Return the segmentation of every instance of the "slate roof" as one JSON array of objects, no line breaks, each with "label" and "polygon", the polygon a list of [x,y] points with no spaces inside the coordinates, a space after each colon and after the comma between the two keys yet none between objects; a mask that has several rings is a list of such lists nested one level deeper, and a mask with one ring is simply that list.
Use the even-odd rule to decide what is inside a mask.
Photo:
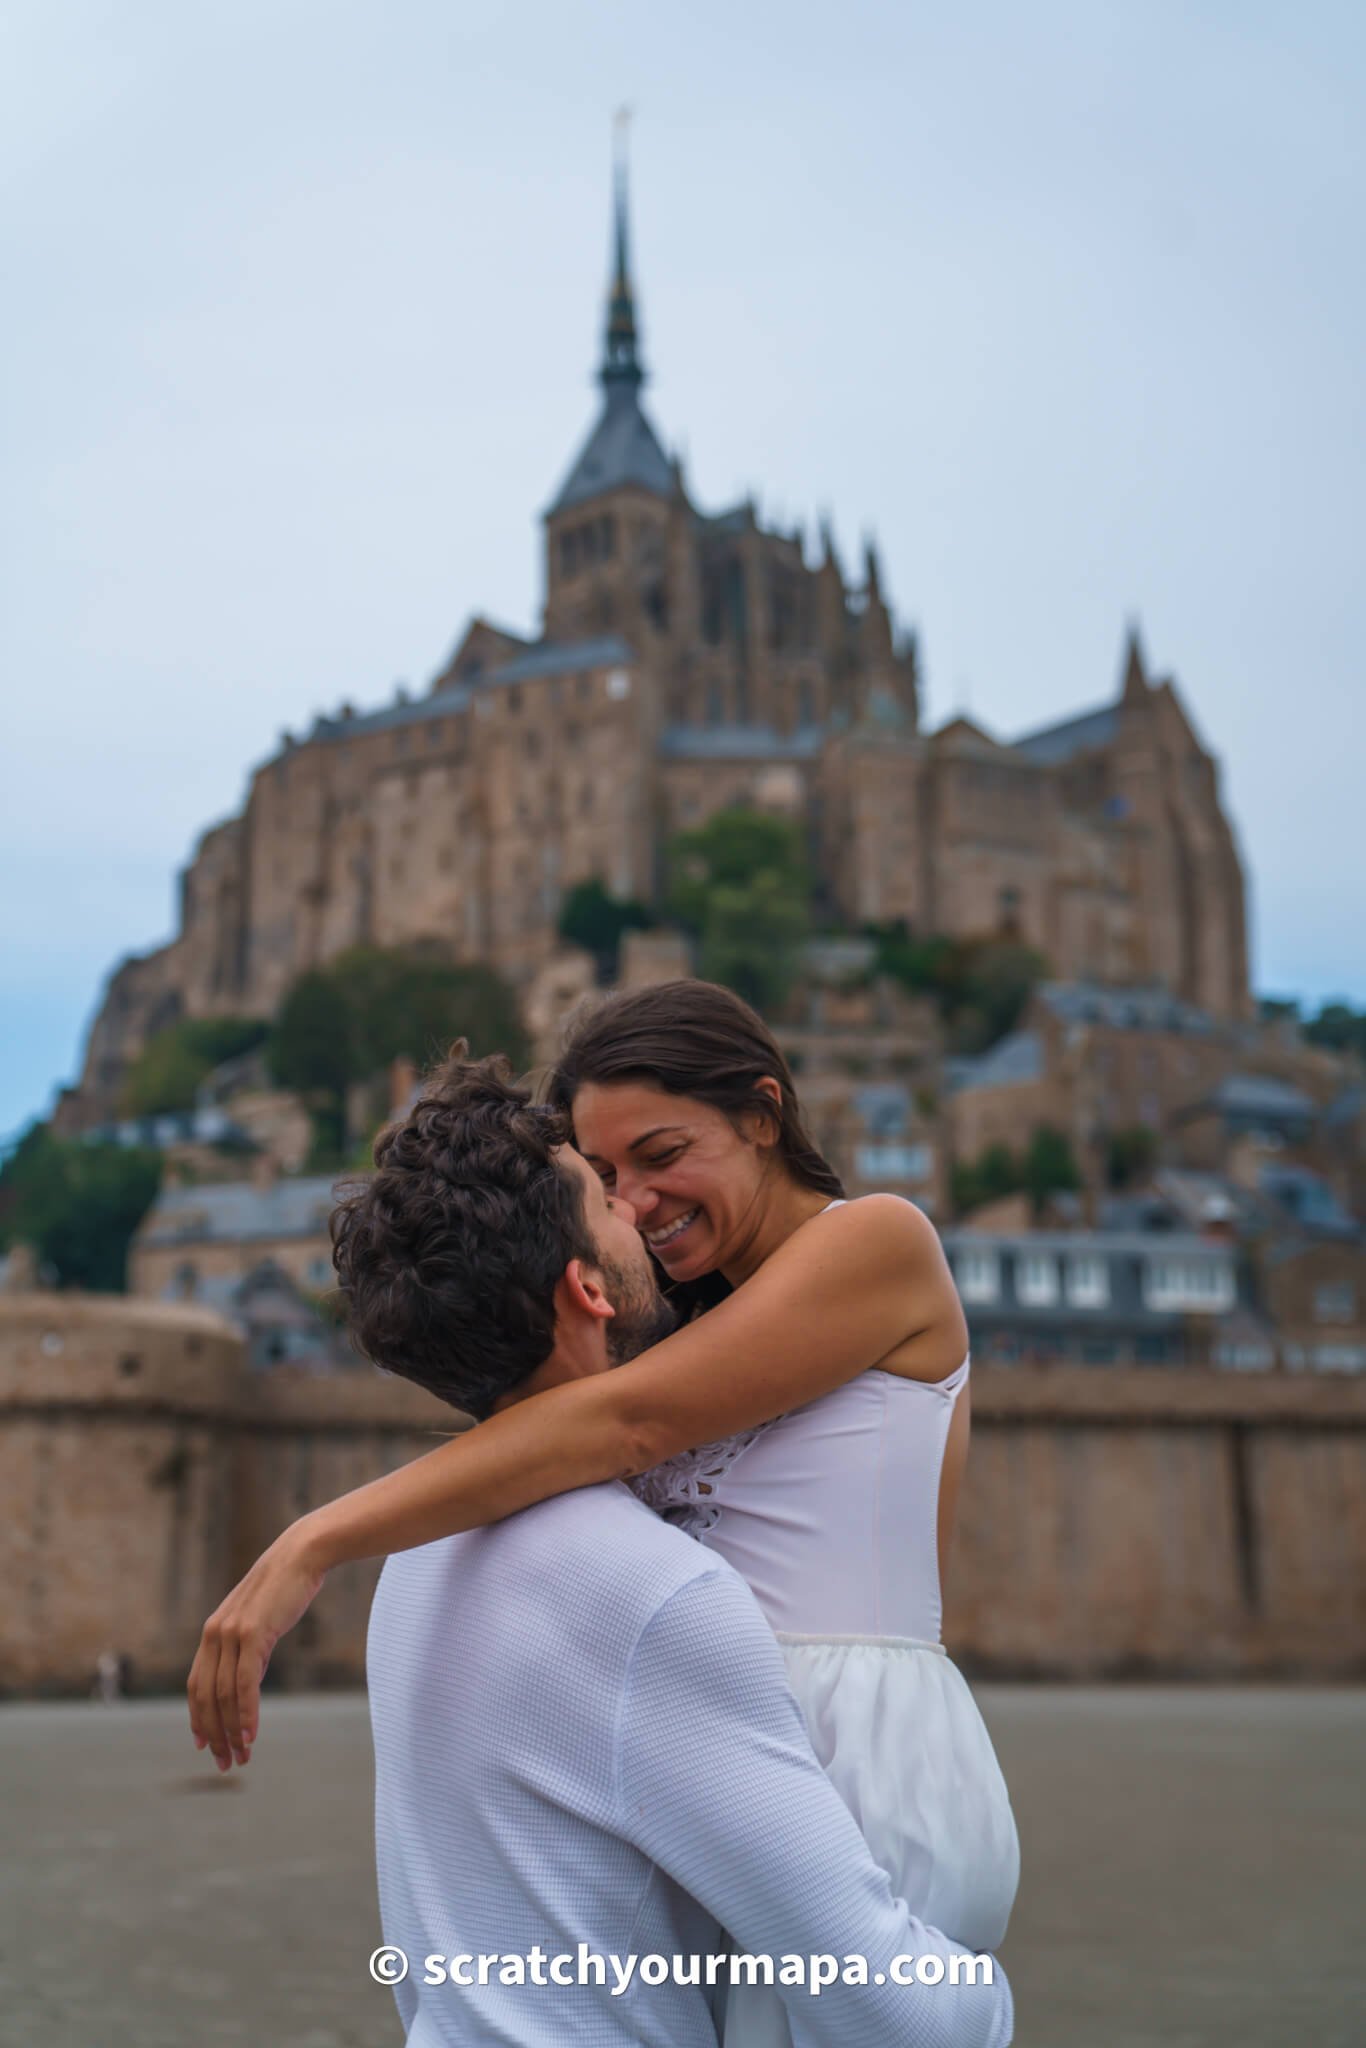
[{"label": "slate roof", "polygon": [[281,1178],[268,1188],[245,1181],[164,1188],[139,1233],[142,1244],[151,1246],[213,1242],[233,1242],[325,1236],[334,1200],[334,1180],[327,1176]]},{"label": "slate roof", "polygon": [[629,385],[608,385],[602,412],[548,511],[548,516],[567,510],[621,485],[634,484],[661,496],[672,495],[673,473],[662,446],[640,404],[636,390]]},{"label": "slate roof", "polygon": [[467,709],[477,695],[496,688],[544,676],[629,664],[633,660],[632,650],[619,636],[609,635],[582,642],[542,642],[470,683],[455,684],[420,698],[402,699],[375,712],[346,718],[319,716],[309,734],[309,739],[342,740],[365,733],[423,723]]},{"label": "slate roof", "polygon": [[1096,1023],[1112,1028],[1208,1035],[1215,1027],[1208,1014],[1177,998],[1161,987],[1117,989],[1090,984],[1053,982],[1040,985],[1036,997],[1064,1022]]},{"label": "slate roof", "polygon": [[1069,759],[1081,752],[1105,746],[1112,742],[1118,730],[1118,706],[1110,705],[1077,715],[1069,719],[1022,736],[1011,743],[1015,749],[1042,765],[1052,765]]},{"label": "slate roof", "polygon": [[1223,1113],[1242,1116],[1257,1115],[1296,1119],[1311,1119],[1317,1114],[1314,1102],[1299,1089],[1276,1078],[1252,1074],[1235,1073],[1226,1077],[1213,1092],[1211,1103]]},{"label": "slate roof", "polygon": [[1355,1239],[1362,1235],[1361,1227],[1341,1205],[1333,1188],[1322,1176],[1304,1167],[1263,1165],[1259,1174],[1259,1187],[1305,1230],[1313,1235]]},{"label": "slate roof", "polygon": [[982,1088],[1022,1084],[1041,1080],[1044,1075],[1044,1057],[1041,1039],[1036,1032],[1017,1031],[1007,1035],[980,1056],[956,1058],[945,1063],[950,1092],[960,1093]]},{"label": "slate roof", "polygon": [[778,759],[785,760],[811,759],[820,753],[824,732],[817,726],[800,727],[790,735],[781,735],[772,727],[757,725],[712,727],[673,726],[664,729],[660,737],[660,751],[668,757],[726,760]]}]

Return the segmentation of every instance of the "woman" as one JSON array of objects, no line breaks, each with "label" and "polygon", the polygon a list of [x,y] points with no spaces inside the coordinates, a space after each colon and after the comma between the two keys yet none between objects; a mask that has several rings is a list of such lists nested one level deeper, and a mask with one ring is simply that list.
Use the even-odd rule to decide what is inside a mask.
[{"label": "woman", "polygon": [[[189,1687],[197,1743],[244,1764],[257,1728],[260,1678],[275,1640],[298,1619],[333,1564],[411,1547],[484,1524],[575,1486],[627,1476],[654,1508],[727,1557],[749,1582],[779,1637],[816,1752],[896,1888],[920,1915],[975,1949],[1000,1944],[1018,1880],[1018,1844],[1005,1786],[975,1702],[940,1644],[940,1575],[968,1444],[966,1326],[936,1232],[913,1204],[883,1194],[845,1203],[840,1182],[807,1137],[784,1056],[759,1018],[728,990],[684,980],[610,997],[574,1031],[550,1084],[550,1102],[570,1115],[577,1148],[632,1213],[686,1321],[670,1337],[616,1370],[530,1396],[410,1465],[310,1514],[287,1530],[207,1624]],[[744,2039],[767,2038],[768,2014],[745,2019]]]}]

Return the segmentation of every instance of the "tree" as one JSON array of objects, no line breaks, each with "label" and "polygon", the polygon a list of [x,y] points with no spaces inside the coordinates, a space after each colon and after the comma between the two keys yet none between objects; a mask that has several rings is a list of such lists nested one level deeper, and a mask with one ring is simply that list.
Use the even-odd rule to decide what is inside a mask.
[{"label": "tree", "polygon": [[1001,1142],[986,1148],[976,1161],[958,1163],[952,1172],[952,1196],[956,1212],[962,1214],[1019,1191],[1023,1184],[1022,1170],[1014,1154]]},{"label": "tree", "polygon": [[761,1011],[779,1006],[788,992],[802,945],[809,935],[811,884],[799,828],[790,821],[739,808],[718,813],[701,829],[677,836],[669,851],[671,913],[699,940],[699,967],[704,976],[730,987]]},{"label": "tree", "polygon": [[347,1148],[346,1101],[352,1083],[371,1081],[401,1055],[425,1066],[443,1055],[457,1038],[465,1037],[474,1056],[501,1050],[517,1067],[526,1063],[528,1048],[513,992],[493,970],[481,965],[461,965],[426,949],[387,950],[367,947],[350,949],[325,968],[310,971],[296,982],[284,1001],[271,1034],[269,1056],[275,1079],[300,1094],[313,1118],[317,1161],[338,1159]]},{"label": "tree", "polygon": [[1123,1189],[1146,1181],[1157,1161],[1159,1146],[1157,1134],[1145,1124],[1117,1129],[1109,1135],[1106,1148],[1106,1170],[1109,1187]]},{"label": "tree", "polygon": [[569,942],[581,946],[595,956],[600,974],[609,979],[615,974],[621,939],[628,930],[651,929],[656,919],[646,905],[632,899],[617,899],[610,895],[599,877],[576,883],[563,900],[558,925],[559,935]]},{"label": "tree", "polygon": [[1068,1140],[1062,1133],[1049,1126],[1039,1126],[1033,1132],[1022,1163],[1021,1184],[1030,1197],[1036,1216],[1042,1212],[1050,1195],[1080,1190],[1081,1177]]},{"label": "tree", "polygon": [[749,885],[720,885],[713,893],[701,939],[698,962],[702,976],[730,988],[761,1013],[779,1007],[788,995],[800,948],[810,929],[806,905],[792,894],[777,874],[761,871]]},{"label": "tree", "polygon": [[47,1125],[35,1124],[27,1131],[0,1171],[0,1249],[19,1242],[32,1244],[41,1264],[52,1268],[59,1285],[118,1292],[125,1290],[127,1253],[131,1237],[158,1194],[163,1161],[155,1150],[58,1139]]},{"label": "tree", "polygon": [[198,1089],[215,1067],[263,1043],[270,1027],[262,1020],[226,1017],[205,1019],[182,1019],[151,1038],[130,1067],[123,1084],[120,1105],[125,1115],[136,1117],[189,1110],[194,1106]]},{"label": "tree", "polygon": [[959,1054],[979,1053],[1016,1028],[1033,989],[1048,973],[1047,961],[1037,951],[1012,939],[951,939],[938,934],[916,939],[901,922],[891,926],[873,927],[870,934],[878,940],[876,970],[892,976],[913,992],[934,997],[947,1028],[952,1049]]},{"label": "tree", "polygon": [[1366,1011],[1358,1013],[1348,1003],[1339,1000],[1322,1004],[1316,1017],[1304,1027],[1304,1036],[1311,1043],[1342,1052],[1353,1052],[1366,1059]]}]

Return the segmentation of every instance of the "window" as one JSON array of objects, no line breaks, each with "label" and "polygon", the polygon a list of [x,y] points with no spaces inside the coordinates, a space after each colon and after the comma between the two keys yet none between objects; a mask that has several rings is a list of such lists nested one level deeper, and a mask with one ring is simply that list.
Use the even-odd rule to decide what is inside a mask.
[{"label": "window", "polygon": [[1313,1302],[1313,1317],[1317,1323],[1352,1323],[1356,1313],[1355,1290],[1350,1281],[1321,1284],[1314,1289]]},{"label": "window", "polygon": [[722,691],[719,683],[713,682],[708,686],[706,700],[706,718],[709,726],[720,726],[724,719],[724,705]]},{"label": "window", "polygon": [[309,1262],[307,1271],[309,1280],[312,1285],[320,1287],[329,1286],[333,1278],[333,1269],[331,1260],[321,1256],[315,1256]]},{"label": "window", "polygon": [[429,722],[427,729],[427,739],[429,747],[434,747],[440,744],[443,728],[440,719]]},{"label": "window", "polygon": [[975,1249],[958,1251],[956,1276],[960,1294],[964,1302],[984,1303],[996,1300],[999,1290],[999,1259],[995,1250]]},{"label": "window", "polygon": [[1170,1257],[1150,1260],[1145,1267],[1143,1286],[1145,1305],[1156,1311],[1184,1311],[1200,1313],[1217,1313],[1232,1308],[1235,1298],[1234,1274],[1230,1263],[1207,1258],[1185,1258]]},{"label": "window", "polygon": [[577,676],[575,680],[575,692],[577,701],[581,704],[589,703],[592,693],[592,675],[584,673]]},{"label": "window", "polygon": [[631,682],[629,674],[624,669],[614,669],[607,675],[607,696],[614,701],[622,701],[630,694]]},{"label": "window", "polygon": [[1313,1367],[1318,1370],[1356,1372],[1366,1370],[1366,1347],[1347,1344],[1326,1344],[1313,1347],[1311,1356]]},{"label": "window", "polygon": [[506,698],[509,715],[514,716],[519,715],[522,707],[522,695],[520,686],[515,684],[508,687]]},{"label": "window", "polygon": [[862,1145],[856,1149],[856,1171],[859,1178],[868,1181],[895,1181],[922,1183],[930,1177],[932,1162],[931,1148],[925,1143],[913,1144],[884,1143]]},{"label": "window", "polygon": [[1056,1258],[1038,1253],[1024,1253],[1017,1261],[1017,1296],[1022,1304],[1033,1306],[1051,1305],[1058,1299],[1058,1271]]},{"label": "window", "polygon": [[1078,1308],[1101,1307],[1108,1303],[1110,1294],[1108,1269],[1105,1259],[1096,1255],[1073,1256],[1067,1263],[1067,1296],[1071,1305]]}]

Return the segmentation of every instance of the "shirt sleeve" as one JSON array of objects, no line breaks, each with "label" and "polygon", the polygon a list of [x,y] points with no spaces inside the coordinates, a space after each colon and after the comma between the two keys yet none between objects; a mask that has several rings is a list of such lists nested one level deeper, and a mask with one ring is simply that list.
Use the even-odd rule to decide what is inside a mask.
[{"label": "shirt sleeve", "polygon": [[[702,1573],[662,1603],[636,1644],[616,1726],[621,1832],[706,1908],[746,1953],[773,1957],[776,1982],[782,1956],[865,1957],[868,1984],[835,1983],[815,1997],[806,1986],[782,1988],[793,2038],[800,2048],[1005,2048],[1013,2034],[1013,2007],[1005,1973],[993,1958],[993,1983],[951,1982],[949,1960],[972,1953],[914,1916],[874,1861],[852,1817],[815,1758],[775,1640],[748,1587],[730,1570]],[[945,1972],[938,1984],[895,1983],[889,1967],[894,1957],[940,1958]]]}]

